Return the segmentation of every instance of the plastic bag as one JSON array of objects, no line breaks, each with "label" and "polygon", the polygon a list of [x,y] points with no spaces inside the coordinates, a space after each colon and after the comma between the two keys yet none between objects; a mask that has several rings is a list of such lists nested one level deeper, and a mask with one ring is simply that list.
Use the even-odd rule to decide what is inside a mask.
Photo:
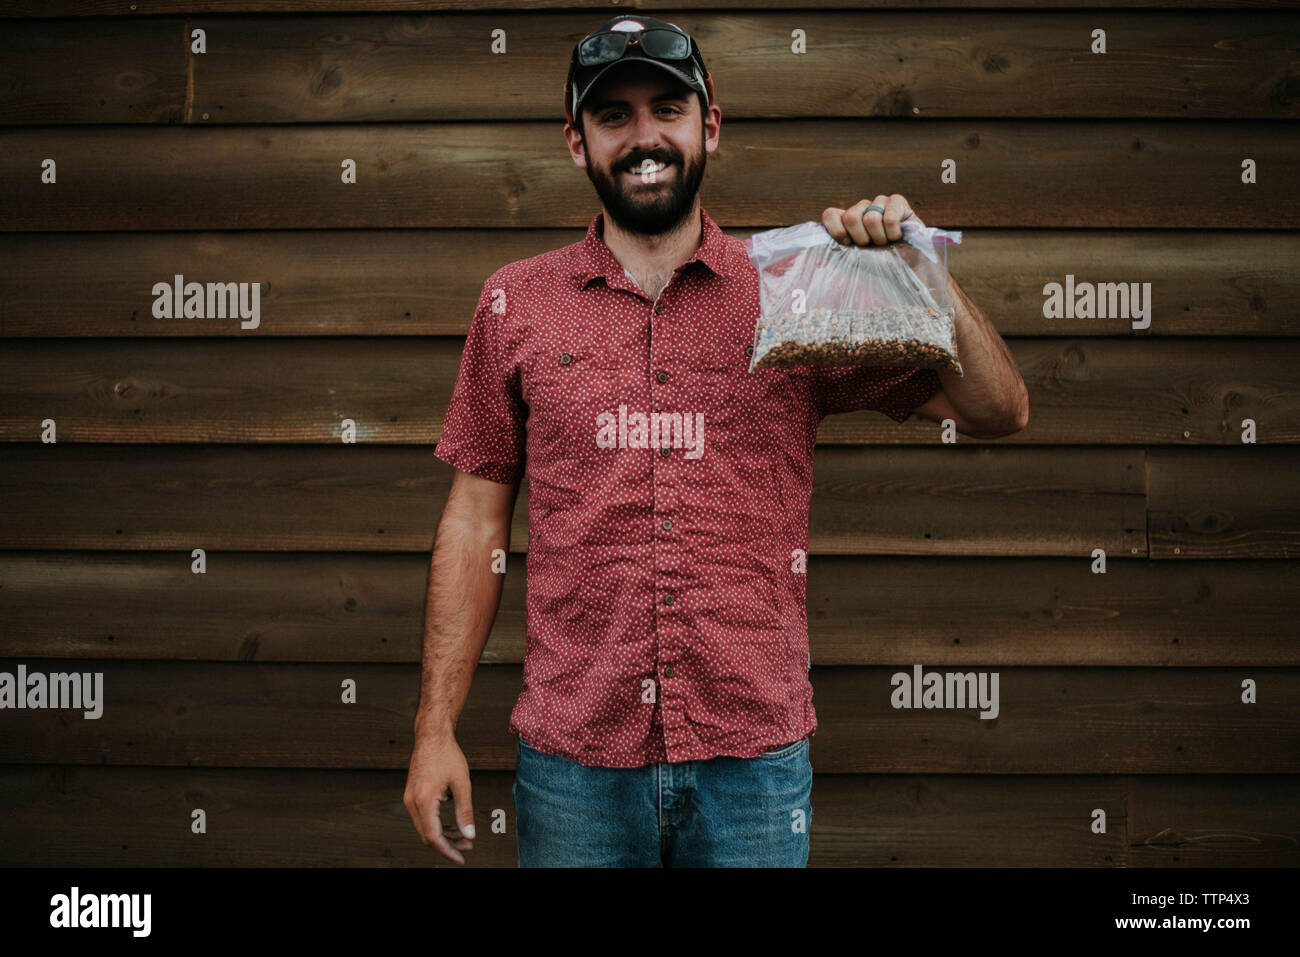
[{"label": "plastic bag", "polygon": [[813,221],[758,233],[745,240],[745,249],[760,276],[760,316],[756,325],[750,369],[787,365],[850,365],[918,367],[949,370],[964,376],[956,351],[954,311],[948,292],[947,245],[961,243],[961,232],[927,227],[914,220],[902,221],[903,240],[882,246],[840,245],[821,223]]}]

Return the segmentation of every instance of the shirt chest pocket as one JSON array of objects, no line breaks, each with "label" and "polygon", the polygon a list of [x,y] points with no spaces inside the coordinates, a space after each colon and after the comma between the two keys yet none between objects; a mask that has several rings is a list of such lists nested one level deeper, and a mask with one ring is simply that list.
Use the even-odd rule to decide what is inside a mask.
[{"label": "shirt chest pocket", "polygon": [[583,482],[594,478],[593,469],[611,462],[618,449],[618,428],[621,404],[627,413],[636,409],[646,372],[630,367],[626,357],[599,347],[569,349],[537,349],[532,353],[523,378],[523,397],[529,408],[527,453],[535,473],[545,481],[577,490],[582,489]]}]

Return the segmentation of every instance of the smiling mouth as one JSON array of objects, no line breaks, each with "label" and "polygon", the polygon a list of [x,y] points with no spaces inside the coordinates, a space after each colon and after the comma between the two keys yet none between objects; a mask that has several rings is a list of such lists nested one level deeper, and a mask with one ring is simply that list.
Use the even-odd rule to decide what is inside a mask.
[{"label": "smiling mouth", "polygon": [[658,163],[658,162],[647,160],[644,162],[625,171],[628,175],[634,175],[643,177],[650,176],[656,176],[667,171],[671,164]]}]

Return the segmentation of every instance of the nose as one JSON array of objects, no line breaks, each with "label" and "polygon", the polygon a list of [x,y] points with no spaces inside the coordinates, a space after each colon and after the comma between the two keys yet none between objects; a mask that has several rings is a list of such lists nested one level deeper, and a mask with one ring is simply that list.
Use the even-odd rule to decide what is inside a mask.
[{"label": "nose", "polygon": [[640,157],[634,161],[638,163],[647,156],[655,156],[666,158],[667,152],[654,111],[656,107],[652,104],[642,109],[638,109],[634,117],[631,135],[631,142],[628,152],[631,157]]}]

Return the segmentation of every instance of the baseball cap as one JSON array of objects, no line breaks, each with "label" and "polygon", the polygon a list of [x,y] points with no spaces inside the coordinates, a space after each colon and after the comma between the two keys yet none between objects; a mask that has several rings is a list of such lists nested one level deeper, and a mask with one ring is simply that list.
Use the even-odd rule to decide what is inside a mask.
[{"label": "baseball cap", "polygon": [[[714,100],[713,82],[695,40],[674,24],[651,17],[636,15],[620,15],[610,19],[587,35],[575,46],[564,87],[566,120],[573,125],[587,95],[606,74],[620,65],[630,62],[645,62],[662,69],[694,91],[704,95],[706,107]],[[657,51],[670,45],[672,38],[657,33],[648,39],[640,36],[645,31],[669,31],[677,33],[689,43],[689,56],[679,59],[664,58],[646,50]],[[600,62],[590,65],[581,64],[579,54],[585,43],[594,54],[615,57],[607,62]]]}]

